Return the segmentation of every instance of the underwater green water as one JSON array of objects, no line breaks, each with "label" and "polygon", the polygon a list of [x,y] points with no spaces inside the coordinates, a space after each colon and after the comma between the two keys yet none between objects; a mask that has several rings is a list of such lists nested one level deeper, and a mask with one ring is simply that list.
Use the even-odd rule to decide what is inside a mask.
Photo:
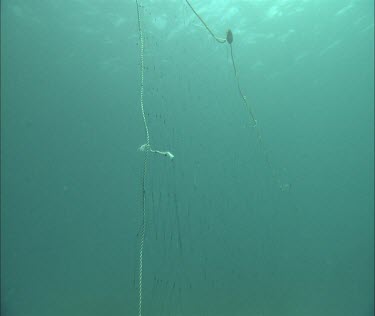
[{"label": "underwater green water", "polygon": [[[234,71],[230,45],[215,41],[185,1],[160,1],[142,0],[140,10],[144,42],[144,107],[152,149],[174,153],[174,160],[149,152],[144,186],[145,202],[145,234],[143,254],[142,316],[243,316],[374,315],[374,4],[371,0],[269,1],[189,1],[216,35],[224,39],[229,28],[233,33],[232,53],[237,75]],[[138,150],[146,141],[140,102],[141,78],[140,41],[135,1],[100,0],[34,1],[1,1],[1,316],[48,316],[139,315],[139,248],[142,218],[144,152]],[[258,123],[254,128],[249,116],[249,106]]]}]

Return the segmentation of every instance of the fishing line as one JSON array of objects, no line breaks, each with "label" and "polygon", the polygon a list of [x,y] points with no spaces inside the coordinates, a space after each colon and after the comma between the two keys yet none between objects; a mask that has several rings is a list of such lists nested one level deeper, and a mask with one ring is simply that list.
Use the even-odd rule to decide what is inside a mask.
[{"label": "fishing line", "polygon": [[[142,316],[143,308],[143,256],[145,239],[147,212],[146,206],[147,196],[146,188],[148,165],[149,153],[155,153],[169,158],[173,161],[174,155],[169,151],[162,151],[151,148],[150,133],[147,122],[144,105],[144,71],[145,67],[144,58],[144,39],[141,13],[142,5],[140,4],[140,0],[136,0],[138,27],[140,47],[140,105],[145,133],[145,143],[138,148],[138,150],[144,153],[142,180],[142,200],[141,207],[142,211],[141,218],[141,224],[139,236],[139,248],[138,285],[139,287],[138,316]],[[231,52],[231,58],[234,72],[239,93],[248,112],[257,134],[258,141],[266,158],[267,164],[271,171],[274,178],[276,179],[280,189],[290,186],[288,185],[283,185],[277,176],[275,170],[272,166],[269,159],[268,154],[264,147],[261,135],[261,133],[251,106],[248,102],[246,97],[241,90],[237,69],[234,58],[232,45],[233,41],[233,34],[231,30],[228,30],[225,38],[221,38],[215,35],[205,22],[193,7],[188,0],[185,0],[188,5],[214,39],[219,43],[229,43]]]},{"label": "fishing line", "polygon": [[193,7],[189,1],[185,0],[188,5],[204,26],[217,42],[222,43],[226,43],[226,42],[230,45],[231,59],[237,85],[238,91],[245,106],[245,107],[249,114],[252,124],[256,132],[257,139],[260,146],[266,162],[268,168],[269,168],[272,177],[281,191],[288,191],[290,188],[290,184],[283,183],[280,178],[280,177],[276,171],[277,169],[273,167],[269,158],[268,152],[265,147],[263,141],[262,135],[256,119],[252,108],[243,92],[241,88],[237,69],[233,53],[233,49],[232,45],[233,41],[233,33],[229,28],[226,33],[226,38],[221,38],[215,35],[203,19]]},{"label": "fishing line", "polygon": [[144,152],[144,156],[142,180],[142,210],[140,234],[139,257],[139,270],[138,279],[139,293],[138,315],[142,316],[142,312],[143,304],[142,300],[143,296],[143,255],[145,238],[146,224],[146,214],[147,216],[146,207],[146,183],[147,177],[148,157],[150,152],[159,154],[167,157],[173,160],[174,156],[170,151],[165,151],[155,150],[151,148],[150,139],[150,134],[145,113],[144,106],[144,40],[140,9],[141,6],[138,0],[136,0],[137,13],[138,27],[140,46],[140,66],[141,70],[140,81],[140,104],[144,126],[146,139],[146,143],[139,147],[140,151]]},{"label": "fishing line", "polygon": [[214,39],[220,43],[225,43],[226,41],[226,39],[217,37],[211,30],[205,22],[195,10],[188,0],[185,0],[188,5],[194,13],[199,19],[208,31],[213,37]]},{"label": "fishing line", "polygon": [[234,71],[237,85],[239,93],[245,105],[248,110],[252,120],[254,124],[253,127],[256,127],[257,123],[257,121],[250,106],[247,101],[246,97],[243,93],[240,86],[237,70],[234,59],[233,52],[232,44],[233,40],[233,34],[231,30],[229,29],[227,32],[226,39],[230,46],[231,58]]},{"label": "fishing line", "polygon": [[197,12],[193,7],[188,0],[185,0],[188,5],[204,26],[216,41],[220,43],[224,43],[228,42],[230,46],[231,54],[231,58],[237,84],[238,90],[243,101],[245,105],[248,110],[254,125],[254,128],[257,124],[257,120],[256,120],[251,107],[248,103],[246,97],[243,93],[240,86],[237,70],[234,59],[233,54],[232,44],[233,40],[233,34],[231,30],[229,29],[226,34],[226,38],[221,38],[215,35],[212,30],[211,30],[203,19]]}]

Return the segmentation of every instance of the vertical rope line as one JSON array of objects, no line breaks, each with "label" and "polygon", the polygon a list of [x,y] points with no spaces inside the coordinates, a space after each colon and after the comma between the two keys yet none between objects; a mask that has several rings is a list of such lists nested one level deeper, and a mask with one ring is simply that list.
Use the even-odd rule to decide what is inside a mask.
[{"label": "vertical rope line", "polygon": [[142,312],[143,304],[142,306],[143,292],[143,256],[145,239],[146,225],[147,221],[146,220],[147,213],[146,206],[146,186],[148,161],[148,157],[150,152],[159,154],[167,157],[172,160],[174,156],[171,152],[167,151],[163,151],[157,150],[152,149],[150,143],[150,135],[147,123],[144,107],[144,40],[142,23],[141,14],[141,10],[142,6],[139,0],[136,0],[138,26],[140,45],[140,65],[141,71],[140,94],[140,104],[144,126],[146,138],[146,143],[138,149],[145,152],[144,156],[144,160],[142,182],[142,214],[140,234],[139,263],[139,310],[138,315],[142,316]]},{"label": "vertical rope line", "polygon": [[140,103],[146,137],[146,141],[143,170],[142,183],[142,215],[140,235],[139,262],[139,296],[138,315],[142,316],[142,312],[143,276],[143,254],[145,237],[146,223],[146,180],[147,170],[148,154],[150,147],[150,139],[148,127],[144,109],[144,41],[142,25],[141,26],[140,6],[138,0],[136,0],[137,12],[138,25],[140,44],[140,62],[141,72],[140,95]]},{"label": "vertical rope line", "polygon": [[141,23],[140,11],[139,8],[140,6],[138,0],[136,0],[137,8],[138,25],[140,41],[140,56],[141,78],[141,83],[140,98],[140,102],[141,108],[144,124],[144,126],[146,134],[146,143],[149,148],[150,145],[150,139],[148,127],[144,109],[144,100],[143,102],[144,96],[144,42],[143,31]]},{"label": "vertical rope line", "polygon": [[257,120],[256,120],[250,105],[248,103],[246,97],[243,93],[240,86],[239,81],[237,70],[234,59],[233,54],[232,44],[230,44],[231,55],[232,63],[235,75],[238,90],[244,103],[247,108],[255,126],[257,125]]},{"label": "vertical rope line", "polygon": [[239,93],[244,103],[248,110],[252,120],[254,124],[253,127],[255,128],[257,139],[266,161],[266,163],[271,173],[271,175],[274,180],[279,188],[283,191],[289,187],[287,184],[283,184],[280,179],[278,175],[276,170],[271,163],[268,152],[263,142],[261,131],[251,107],[247,100],[246,96],[243,93],[240,86],[238,74],[234,59],[233,53],[232,44],[230,44],[231,55],[232,63],[235,75],[237,85]]},{"label": "vertical rope line", "polygon": [[142,215],[141,226],[140,237],[139,260],[139,297],[138,316],[142,316],[142,309],[143,305],[142,305],[143,283],[143,255],[145,235],[146,223],[146,192],[145,187],[146,175],[148,155],[148,150],[146,150],[145,153],[144,164],[143,168],[142,189]]}]

